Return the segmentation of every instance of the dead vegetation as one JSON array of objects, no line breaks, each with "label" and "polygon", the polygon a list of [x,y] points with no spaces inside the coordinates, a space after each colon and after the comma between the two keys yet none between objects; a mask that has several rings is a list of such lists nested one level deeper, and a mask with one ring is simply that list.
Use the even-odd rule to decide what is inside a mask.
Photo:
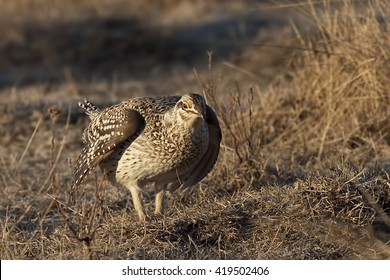
[{"label": "dead vegetation", "polygon": [[[17,91],[9,103],[2,98],[1,109],[0,191],[1,259],[390,259],[390,223],[389,107],[390,99],[387,90],[390,86],[387,49],[390,43],[388,20],[390,5],[384,1],[373,1],[358,7],[346,0],[336,8],[325,1],[319,5],[309,0],[301,5],[287,1],[314,29],[308,34],[294,24],[288,39],[290,46],[284,53],[285,59],[277,65],[272,79],[265,85],[255,78],[249,84],[249,80],[263,73],[260,69],[264,58],[264,47],[249,45],[239,54],[223,60],[209,56],[209,68],[189,74],[193,77],[185,86],[196,83],[220,117],[224,135],[221,156],[212,173],[195,188],[172,193],[165,217],[153,217],[147,225],[140,224],[132,211],[130,195],[125,190],[113,188],[98,171],[91,176],[75,201],[68,201],[73,162],[81,146],[80,138],[86,119],[71,105],[76,95],[68,95],[76,88],[80,95],[86,92],[106,104],[126,96],[118,93],[122,80],[101,88],[101,84],[80,82],[75,78],[65,80],[65,85],[49,86],[45,93],[36,93],[39,98],[52,94],[47,103],[25,102],[19,96],[38,88],[30,85],[12,91]],[[52,102],[59,96],[65,97],[64,101]],[[152,214],[152,205],[147,205],[147,212]],[[6,87],[1,94],[9,94]],[[110,95],[104,95],[108,86]]]}]

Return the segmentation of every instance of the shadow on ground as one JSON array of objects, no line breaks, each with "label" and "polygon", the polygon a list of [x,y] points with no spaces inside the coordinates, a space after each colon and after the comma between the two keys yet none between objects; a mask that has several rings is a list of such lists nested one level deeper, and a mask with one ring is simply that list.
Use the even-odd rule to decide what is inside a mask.
[{"label": "shadow on ground", "polygon": [[266,19],[254,14],[246,14],[224,18],[198,24],[178,27],[172,26],[151,27],[133,18],[110,18],[61,23],[48,26],[41,26],[37,25],[13,27],[3,26],[0,30],[4,34],[0,38],[0,87],[16,86],[26,86],[38,83],[58,83],[64,80],[65,73],[70,73],[75,80],[79,81],[95,79],[109,80],[113,78],[122,78],[146,79],[151,76],[169,74],[172,69],[179,65],[190,70],[194,67],[201,68],[207,66],[207,51],[213,51],[215,59],[225,59],[235,53],[239,53],[243,46],[254,39],[261,30],[276,26],[282,26],[284,22],[277,19]]}]

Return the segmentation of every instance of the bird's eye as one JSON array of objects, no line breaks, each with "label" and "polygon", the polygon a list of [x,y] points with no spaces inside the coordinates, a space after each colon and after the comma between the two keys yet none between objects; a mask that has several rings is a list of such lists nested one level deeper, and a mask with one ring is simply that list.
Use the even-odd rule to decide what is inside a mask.
[{"label": "bird's eye", "polygon": [[189,108],[188,103],[184,102],[181,102],[181,108],[184,110],[188,110]]}]

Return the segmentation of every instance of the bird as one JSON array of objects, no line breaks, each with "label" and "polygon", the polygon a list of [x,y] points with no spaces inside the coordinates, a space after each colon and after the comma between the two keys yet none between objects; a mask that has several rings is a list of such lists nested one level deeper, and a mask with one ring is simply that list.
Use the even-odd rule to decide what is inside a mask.
[{"label": "bird", "polygon": [[74,170],[74,177],[71,187],[72,191],[76,189],[90,172],[99,165],[102,172],[113,185],[125,187],[130,191],[134,207],[140,220],[145,222],[147,218],[144,208],[142,194],[146,192],[155,194],[155,214],[163,214],[165,206],[164,199],[165,192],[171,192],[181,187],[186,188],[196,185],[212,170],[218,158],[222,136],[221,128],[215,111],[207,104],[205,99],[202,95],[195,93],[186,93],[182,95],[149,97],[135,97],[101,110],[86,99],[77,105],[85,110],[90,120],[82,135],[84,145],[78,157]]}]

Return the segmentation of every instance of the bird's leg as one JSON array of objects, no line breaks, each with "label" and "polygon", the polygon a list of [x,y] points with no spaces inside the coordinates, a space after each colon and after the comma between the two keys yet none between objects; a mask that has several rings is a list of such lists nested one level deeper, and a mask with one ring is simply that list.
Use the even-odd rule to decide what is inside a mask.
[{"label": "bird's leg", "polygon": [[164,189],[163,189],[157,193],[155,199],[155,214],[162,215],[163,215],[164,209]]},{"label": "bird's leg", "polygon": [[131,190],[130,191],[132,196],[134,207],[137,213],[140,220],[140,221],[144,222],[146,221],[146,217],[142,200],[140,196],[140,189],[137,187],[131,187],[127,189]]}]

